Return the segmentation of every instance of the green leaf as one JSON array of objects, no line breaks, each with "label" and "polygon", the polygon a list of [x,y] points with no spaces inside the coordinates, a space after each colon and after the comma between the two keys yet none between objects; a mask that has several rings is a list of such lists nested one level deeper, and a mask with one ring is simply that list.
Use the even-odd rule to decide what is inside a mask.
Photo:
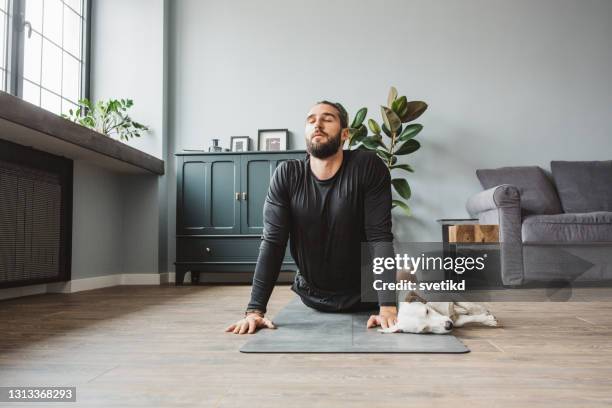
[{"label": "green leaf", "polygon": [[354,137],[357,131],[357,129],[349,128],[349,146],[351,146],[357,143],[357,142]]},{"label": "green leaf", "polygon": [[389,91],[387,103],[388,108],[389,107],[391,107],[393,102],[397,97],[398,94],[396,88],[392,86]]},{"label": "green leaf", "polygon": [[365,137],[361,142],[367,149],[372,150],[377,150],[377,149],[379,145],[376,141],[373,140],[369,137]]},{"label": "green leaf", "polygon": [[391,182],[393,186],[400,196],[405,199],[409,199],[411,195],[411,191],[410,187],[408,183],[405,179],[397,178],[396,179],[392,179]]},{"label": "green leaf", "polygon": [[357,131],[355,136],[357,139],[357,141],[360,141],[367,136],[367,129],[364,124],[360,125]]},{"label": "green leaf", "polygon": [[380,158],[384,160],[386,162],[391,158],[391,154],[386,151],[381,149],[377,149],[376,152]]},{"label": "green leaf", "polygon": [[386,149],[386,147],[383,142],[382,144],[381,137],[379,136],[373,135],[375,136],[372,136],[366,137],[361,140],[362,145],[364,145],[367,149],[371,150],[375,150],[381,147],[385,149]]},{"label": "green leaf", "polygon": [[404,155],[409,154],[414,152],[420,148],[420,143],[414,139],[410,139],[401,145],[394,153],[396,155]]},{"label": "green leaf", "polygon": [[380,135],[372,135],[371,137],[370,135],[370,139],[376,142],[378,145],[386,150],[388,150],[387,146],[382,142],[382,136]]},{"label": "green leaf", "polygon": [[350,135],[350,139],[349,146],[352,146],[358,143],[364,139],[367,135],[367,130],[365,126],[366,125],[362,125],[357,129],[350,128],[349,131]]},{"label": "green leaf", "polygon": [[359,109],[355,116],[353,121],[350,127],[353,128],[359,128],[362,124],[366,116],[367,112],[367,108],[363,107],[364,108]]},{"label": "green leaf", "polygon": [[401,125],[401,121],[397,114],[390,109],[384,106],[381,106],[381,112],[385,126],[393,132],[397,132]]},{"label": "green leaf", "polygon": [[378,135],[381,133],[381,129],[377,122],[375,120],[371,119],[369,119],[368,122],[368,126],[370,130],[371,131],[375,134]]},{"label": "green leaf", "polygon": [[407,215],[410,216],[411,214],[411,210],[409,206],[405,203],[403,201],[397,200],[392,200],[392,208],[397,207],[395,206],[402,208]]},{"label": "green leaf", "polygon": [[385,124],[383,123],[381,128],[384,134],[390,138],[392,137],[391,131],[387,128]]},{"label": "green leaf", "polygon": [[421,116],[423,112],[427,109],[428,105],[422,101],[412,101],[407,103],[406,114],[401,117],[402,124],[416,119]]},{"label": "green leaf", "polygon": [[[392,137],[391,134],[391,132],[387,126],[386,127],[384,123],[383,124],[381,128],[384,134],[390,137]],[[395,133],[396,135],[402,133],[402,128],[400,125],[400,127]]]},{"label": "green leaf", "polygon": [[391,171],[393,169],[401,169],[410,172],[414,172],[414,171],[410,165],[406,164],[400,164],[398,165],[394,165],[390,167]]},{"label": "green leaf", "polygon": [[401,142],[406,141],[415,137],[422,130],[423,126],[419,124],[413,124],[406,126],[406,127],[403,131],[398,138],[398,141]]},{"label": "green leaf", "polygon": [[407,106],[407,99],[405,96],[401,96],[401,97],[396,99],[391,106],[391,109],[401,118],[403,114],[404,115],[406,114]]},{"label": "green leaf", "polygon": [[148,130],[150,129],[146,126],[140,123],[133,121],[131,121],[131,123],[135,128],[143,130]]}]

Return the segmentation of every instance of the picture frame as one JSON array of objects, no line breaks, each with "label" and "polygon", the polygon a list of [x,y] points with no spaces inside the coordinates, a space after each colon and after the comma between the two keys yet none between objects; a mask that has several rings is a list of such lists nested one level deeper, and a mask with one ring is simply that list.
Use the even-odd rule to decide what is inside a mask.
[{"label": "picture frame", "polygon": [[235,152],[241,152],[250,151],[250,137],[248,136],[231,136],[230,147],[230,151]]},{"label": "picture frame", "polygon": [[288,136],[289,132],[288,129],[258,129],[258,151],[283,151],[288,150],[287,146]]}]

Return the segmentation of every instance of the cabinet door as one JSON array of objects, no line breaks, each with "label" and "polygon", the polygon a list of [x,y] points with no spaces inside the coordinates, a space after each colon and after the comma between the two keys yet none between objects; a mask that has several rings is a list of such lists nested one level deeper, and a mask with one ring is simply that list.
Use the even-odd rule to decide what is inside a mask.
[{"label": "cabinet door", "polygon": [[284,161],[288,159],[302,159],[305,153],[292,153],[287,155],[273,154],[263,154],[243,155],[241,162],[241,191],[246,193],[242,202],[241,217],[241,230],[242,234],[252,234],[261,235],[263,232],[263,208],[266,196],[268,191],[270,180],[277,166]]},{"label": "cabinet door", "polygon": [[177,235],[232,234],[240,234],[240,201],[236,198],[240,186],[239,175],[240,155],[204,155],[202,156],[183,156],[179,162],[177,197]]}]

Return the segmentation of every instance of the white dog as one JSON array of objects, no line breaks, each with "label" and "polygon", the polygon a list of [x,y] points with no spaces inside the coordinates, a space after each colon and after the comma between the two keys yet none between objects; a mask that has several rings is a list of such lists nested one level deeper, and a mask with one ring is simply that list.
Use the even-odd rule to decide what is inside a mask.
[{"label": "white dog", "polygon": [[400,302],[398,314],[398,319],[396,324],[386,329],[379,329],[378,331],[384,333],[394,333],[398,332],[415,333],[425,333],[446,334],[451,332],[454,327],[461,327],[468,323],[479,323],[488,326],[498,326],[497,319],[483,306],[476,303],[466,302],[427,302],[412,291],[406,298],[406,302]]}]

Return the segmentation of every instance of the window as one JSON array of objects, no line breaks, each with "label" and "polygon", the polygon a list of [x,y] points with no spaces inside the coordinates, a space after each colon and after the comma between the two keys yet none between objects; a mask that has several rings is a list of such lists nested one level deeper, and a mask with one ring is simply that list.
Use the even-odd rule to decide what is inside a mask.
[{"label": "window", "polygon": [[8,49],[7,45],[8,37],[8,0],[0,0],[0,91],[7,91],[7,81],[6,79],[8,75],[7,64],[7,57]]},{"label": "window", "polygon": [[88,13],[88,0],[0,0],[0,5],[4,4],[9,8],[11,1],[15,17],[14,21],[16,34],[10,45],[17,50],[12,68],[16,75],[4,75],[4,77],[12,79],[14,83],[10,88],[13,93],[32,103],[57,114],[64,113],[76,107],[79,99],[85,95],[87,63],[86,65]]}]

